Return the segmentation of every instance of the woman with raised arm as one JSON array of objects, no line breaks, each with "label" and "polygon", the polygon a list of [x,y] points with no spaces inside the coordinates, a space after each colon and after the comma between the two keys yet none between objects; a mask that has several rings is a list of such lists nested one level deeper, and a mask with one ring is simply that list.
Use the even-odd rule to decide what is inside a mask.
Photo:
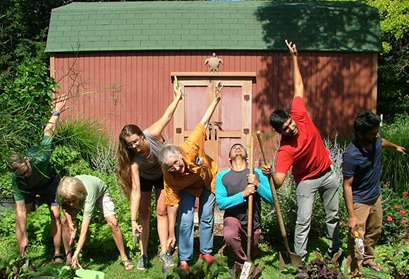
[{"label": "woman with raised arm", "polygon": [[187,262],[192,259],[193,255],[194,227],[194,220],[195,198],[199,197],[199,223],[200,257],[212,264],[216,259],[211,255],[213,247],[214,210],[215,196],[215,179],[217,171],[217,164],[204,152],[204,147],[206,136],[206,129],[211,118],[221,98],[220,94],[222,87],[220,80],[215,89],[215,98],[208,108],[203,117],[191,134],[179,147],[174,145],[167,145],[163,148],[159,158],[162,165],[164,175],[166,203],[168,205],[169,225],[169,245],[175,245],[175,234],[174,230],[177,209],[179,212],[177,226],[178,244],[179,248],[178,252],[181,269],[188,270],[189,266]]},{"label": "woman with raised arm", "polygon": [[[158,160],[158,156],[165,143],[162,134],[163,130],[170,121],[183,95],[176,81],[175,80],[174,100],[168,107],[161,118],[143,131],[137,125],[131,124],[124,126],[119,136],[119,141],[117,157],[118,163],[117,173],[120,184],[125,194],[130,200],[131,219],[132,231],[134,235],[139,234],[141,235],[139,243],[141,250],[141,256],[138,263],[137,268],[143,270],[147,267],[148,263],[147,249],[150,229],[149,225],[151,213],[151,197],[152,187],[155,187],[156,202],[157,224],[158,232],[161,248],[160,259],[168,266],[174,266],[173,261],[171,256],[166,252],[169,232],[167,210],[165,200],[163,178],[163,174]],[[139,224],[136,220],[139,212]]]}]

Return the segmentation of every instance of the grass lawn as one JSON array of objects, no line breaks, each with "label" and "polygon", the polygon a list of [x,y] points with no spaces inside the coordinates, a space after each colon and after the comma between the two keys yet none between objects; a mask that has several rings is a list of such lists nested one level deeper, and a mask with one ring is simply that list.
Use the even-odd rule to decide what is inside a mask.
[{"label": "grass lawn", "polygon": [[[96,270],[104,272],[106,279],[129,278],[129,279],[166,278],[179,278],[173,271],[171,267],[167,275],[162,275],[161,267],[162,267],[158,254],[151,258],[149,268],[143,271],[135,269],[131,271],[125,271],[120,262],[117,252],[112,253],[111,247],[107,254],[102,251],[89,251],[86,244],[84,250],[85,254],[80,262],[84,268]],[[278,267],[279,261],[278,256],[278,252],[284,249],[280,247],[270,247],[264,244],[260,244],[260,254],[258,258],[255,262],[265,268],[261,278],[267,279],[278,278],[294,278],[294,276],[280,274]],[[0,261],[2,264],[18,257],[18,251],[15,243],[5,243],[0,239]],[[51,262],[51,252],[44,249],[38,249],[34,252],[32,248],[28,254],[30,259],[37,267],[47,264]],[[317,250],[318,251],[325,251],[326,243],[324,239],[312,238],[309,242],[309,251]],[[229,258],[220,253],[215,255],[219,263],[221,263],[225,266],[232,267],[233,261]],[[389,279],[391,278],[386,272],[380,273],[376,273],[364,267],[363,273],[377,276],[382,279]],[[138,258],[136,256],[132,258],[132,263],[136,266]],[[309,261],[316,257],[311,252],[309,256]],[[197,254],[191,264],[194,264],[197,260]],[[175,253],[174,258],[175,263],[177,263],[177,256]],[[277,243],[282,243],[281,240]],[[346,260],[342,263],[345,264]]]}]

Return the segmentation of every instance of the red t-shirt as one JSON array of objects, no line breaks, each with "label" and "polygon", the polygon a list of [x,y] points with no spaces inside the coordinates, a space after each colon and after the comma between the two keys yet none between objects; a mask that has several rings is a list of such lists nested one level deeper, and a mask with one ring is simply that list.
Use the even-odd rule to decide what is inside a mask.
[{"label": "red t-shirt", "polygon": [[293,165],[292,173],[296,182],[299,182],[317,176],[329,168],[331,164],[331,161],[329,155],[329,151],[325,146],[319,132],[307,113],[303,98],[299,97],[295,97],[291,106],[290,115],[296,123],[299,131],[296,137],[290,138],[282,137],[280,144],[280,147],[277,153],[277,158],[275,172],[278,173],[287,173],[288,169]]}]

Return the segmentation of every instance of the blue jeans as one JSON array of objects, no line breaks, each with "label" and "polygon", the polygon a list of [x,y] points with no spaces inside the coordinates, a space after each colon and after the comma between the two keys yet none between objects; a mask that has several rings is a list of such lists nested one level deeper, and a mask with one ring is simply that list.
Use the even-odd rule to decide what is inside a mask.
[{"label": "blue jeans", "polygon": [[[179,206],[178,223],[177,230],[179,250],[179,261],[187,261],[193,258],[194,238],[194,222],[195,196],[185,191],[180,191],[179,194],[180,199]],[[199,231],[200,253],[205,254],[211,253],[213,248],[214,211],[215,195],[209,191],[205,189],[199,198]]]},{"label": "blue jeans", "polygon": [[307,245],[313,211],[313,206],[317,190],[321,197],[325,213],[325,220],[327,227],[327,236],[329,240],[329,247],[328,252],[331,253],[338,251],[342,244],[339,237],[339,219],[338,215],[339,201],[338,193],[339,185],[336,173],[330,166],[332,170],[318,178],[302,181],[296,184],[297,204],[298,205],[294,244],[295,252],[301,256],[304,261],[307,253]]}]

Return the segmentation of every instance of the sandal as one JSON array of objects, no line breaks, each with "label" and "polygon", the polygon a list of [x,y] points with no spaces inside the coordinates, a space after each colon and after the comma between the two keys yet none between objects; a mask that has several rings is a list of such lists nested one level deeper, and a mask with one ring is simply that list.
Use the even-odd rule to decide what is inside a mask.
[{"label": "sandal", "polygon": [[62,263],[64,260],[64,256],[61,254],[55,254],[53,257],[53,262],[56,263]]},{"label": "sandal", "polygon": [[374,261],[372,261],[368,263],[364,263],[363,266],[368,268],[371,269],[371,270],[379,273],[383,271],[382,270],[380,264]]},{"label": "sandal", "polygon": [[133,269],[134,267],[129,259],[125,260],[122,260],[121,263],[124,267],[124,269],[128,271]]}]

